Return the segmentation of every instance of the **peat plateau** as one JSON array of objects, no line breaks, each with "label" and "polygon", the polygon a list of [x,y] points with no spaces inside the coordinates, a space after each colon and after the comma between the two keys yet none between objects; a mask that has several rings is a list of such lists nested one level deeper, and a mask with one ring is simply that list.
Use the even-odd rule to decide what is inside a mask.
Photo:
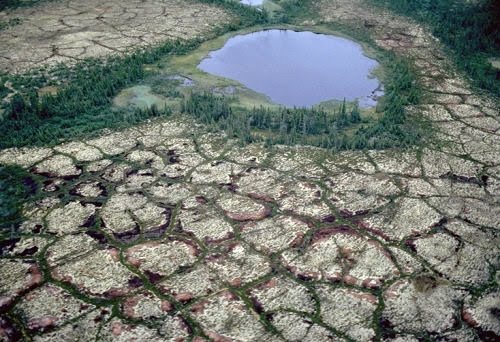
[{"label": "peat plateau", "polygon": [[[424,131],[418,117],[408,119],[404,107],[418,103],[420,95],[418,81],[407,60],[377,48],[368,31],[344,24],[335,26],[274,24],[264,11],[233,3],[223,3],[226,9],[239,14],[240,21],[226,24],[203,38],[169,42],[124,56],[113,55],[104,63],[93,60],[86,60],[71,67],[59,66],[23,75],[2,75],[2,83],[12,84],[13,89],[23,89],[10,94],[6,87],[2,95],[14,97],[4,109],[0,131],[5,138],[0,145],[6,147],[33,145],[52,145],[66,139],[95,135],[101,128],[122,128],[159,116],[187,114],[213,131],[223,130],[230,136],[239,138],[245,142],[262,141],[272,144],[302,144],[323,147],[334,150],[414,146],[421,141]],[[335,100],[325,101],[315,108],[287,108],[268,100],[267,96],[248,88],[234,80],[213,76],[199,70],[196,66],[212,51],[221,48],[229,38],[258,31],[275,29],[318,32],[325,35],[295,31],[294,35],[308,34],[327,39],[343,39],[327,35],[337,35],[351,38],[362,45],[368,56],[377,60],[382,66],[375,71],[387,94],[378,100],[377,107],[361,108],[355,102],[341,101],[349,95],[331,95]],[[55,85],[58,89],[57,93],[40,94],[38,90]],[[353,77],[344,77],[344,83]]]},{"label": "peat plateau", "polygon": [[[453,67],[435,38],[423,27],[406,18],[368,5],[366,0],[280,0],[279,4],[305,14],[292,23],[306,31],[345,27],[344,33],[371,47],[382,67],[377,75],[386,92],[370,115],[344,101],[323,109],[255,105],[263,96],[232,86],[235,81],[208,75],[196,68],[202,58],[233,36],[270,27],[271,23],[260,11],[232,0],[203,0],[210,8],[186,0],[107,1],[104,7],[98,0],[59,0],[37,10],[6,31],[24,32],[30,17],[64,19],[72,15],[72,22],[104,21],[121,22],[132,28],[130,12],[143,7],[137,19],[151,29],[161,27],[191,27],[190,32],[214,32],[203,18],[208,13],[222,25],[211,35],[169,44],[104,61],[97,59],[33,76],[0,75],[0,97],[8,100],[0,127],[0,202],[0,340],[204,341],[213,340],[264,341],[499,341],[500,274],[499,137],[498,99],[481,97]],[[412,146],[418,116],[433,122],[433,138],[413,148],[378,151],[373,148]],[[130,88],[148,101],[124,107],[115,96]],[[85,136],[101,127],[114,128],[130,126],[122,131],[101,131],[97,137]],[[231,11],[231,16],[214,15],[217,5]],[[153,106],[157,95],[165,98],[164,109]],[[25,51],[17,39],[11,51]],[[271,146],[261,143],[241,144],[241,140],[269,142]],[[167,15],[160,16],[156,4],[161,3]],[[102,29],[116,36],[116,25]],[[288,10],[275,18],[294,18]],[[72,34],[79,30],[73,27],[60,30]],[[248,92],[245,104],[239,95]],[[97,57],[95,49],[84,51]]]},{"label": "peat plateau", "polygon": [[[408,120],[404,110],[405,106],[418,103],[420,94],[418,83],[407,61],[377,49],[367,36],[360,34],[348,27],[309,27],[297,25],[259,25],[229,33],[204,42],[188,53],[169,56],[156,63],[145,66],[152,74],[135,85],[120,92],[114,103],[123,110],[144,109],[144,104],[154,99],[154,108],[188,114],[214,131],[222,131],[245,142],[264,141],[269,144],[302,144],[328,148],[334,150],[412,146],[421,141],[424,132],[419,117]],[[383,87],[387,94],[383,96]]]}]

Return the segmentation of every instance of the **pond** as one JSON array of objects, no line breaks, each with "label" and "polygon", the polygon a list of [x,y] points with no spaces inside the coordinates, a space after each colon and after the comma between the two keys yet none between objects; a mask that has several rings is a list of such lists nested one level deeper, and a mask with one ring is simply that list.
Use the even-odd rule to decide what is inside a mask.
[{"label": "pond", "polygon": [[233,37],[229,39],[221,49],[211,52],[197,67],[208,73],[238,81],[250,89],[268,96],[273,102],[286,106],[310,107],[321,102],[332,100],[342,100],[353,101],[357,99],[361,107],[371,107],[376,105],[377,98],[383,94],[381,84],[371,73],[378,65],[377,61],[364,55],[361,45],[345,38],[309,32],[298,32],[290,30],[279,30],[273,29]]},{"label": "pond", "polygon": [[262,4],[264,0],[240,0],[240,3],[250,6],[257,6],[262,5]]}]

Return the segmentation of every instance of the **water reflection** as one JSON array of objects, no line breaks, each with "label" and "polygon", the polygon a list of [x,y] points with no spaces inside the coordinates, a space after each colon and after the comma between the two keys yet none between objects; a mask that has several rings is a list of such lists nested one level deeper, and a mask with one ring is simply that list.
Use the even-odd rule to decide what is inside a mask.
[{"label": "water reflection", "polygon": [[251,6],[258,6],[262,4],[263,2],[263,0],[240,0],[240,3]]},{"label": "water reflection", "polygon": [[369,73],[378,65],[376,60],[366,57],[360,45],[345,38],[308,32],[297,32],[289,30],[267,30],[244,35],[236,36],[228,40],[222,49],[212,52],[199,64],[199,68],[208,73],[236,80],[251,89],[269,96],[272,101],[288,106],[311,106],[320,102],[333,99],[359,100],[361,106],[366,107],[375,106],[377,97],[383,94],[379,81]]}]

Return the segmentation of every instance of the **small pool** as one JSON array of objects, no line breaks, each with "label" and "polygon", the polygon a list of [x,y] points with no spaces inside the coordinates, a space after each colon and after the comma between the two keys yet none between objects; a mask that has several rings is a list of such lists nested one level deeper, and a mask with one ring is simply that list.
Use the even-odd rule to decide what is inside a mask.
[{"label": "small pool", "polygon": [[240,3],[251,6],[260,6],[265,1],[263,0],[240,0]]},{"label": "small pool", "polygon": [[273,102],[287,106],[309,107],[324,101],[345,99],[349,101],[358,100],[362,107],[376,106],[377,98],[383,94],[380,82],[370,73],[379,65],[377,61],[364,55],[362,47],[357,43],[345,38],[310,32],[298,32],[290,30],[277,30],[273,29],[233,37],[229,39],[221,49],[211,52],[198,66],[201,70],[214,75],[236,80],[252,90],[267,95]]}]

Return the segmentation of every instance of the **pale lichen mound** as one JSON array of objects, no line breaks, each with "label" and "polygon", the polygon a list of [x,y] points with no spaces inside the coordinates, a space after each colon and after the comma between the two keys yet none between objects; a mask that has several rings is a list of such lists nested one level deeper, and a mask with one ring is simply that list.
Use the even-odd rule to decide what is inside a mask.
[{"label": "pale lichen mound", "polygon": [[12,18],[18,18],[21,23],[2,31],[0,42],[2,49],[0,53],[0,70],[20,72],[43,64],[72,63],[90,57],[102,57],[112,54],[129,52],[145,46],[154,45],[168,40],[193,38],[206,35],[217,26],[231,21],[231,16],[223,10],[214,6],[180,0],[128,1],[108,1],[104,4],[97,0],[78,1],[74,0],[65,0],[41,3],[31,8],[23,8],[8,12],[0,12],[0,19],[7,21]]},{"label": "pale lichen mound", "polygon": [[[381,47],[413,58],[416,70],[424,76],[425,104],[412,109],[435,121],[436,141],[405,151],[353,151],[334,153],[317,148],[276,146],[267,148],[260,144],[241,146],[221,134],[204,132],[200,127],[178,118],[155,120],[143,125],[91,139],[67,143],[51,148],[29,148],[0,150],[0,162],[17,165],[32,173],[26,180],[40,197],[23,205],[24,222],[0,243],[0,307],[7,314],[0,318],[0,339],[11,340],[23,332],[39,340],[135,340],[173,340],[312,341],[377,340],[412,341],[423,339],[474,341],[482,339],[498,340],[500,334],[498,276],[500,194],[498,112],[493,101],[476,95],[465,80],[443,68],[449,64],[436,41],[422,28],[387,13],[365,8],[361,1],[321,2],[320,20],[345,20],[373,26],[373,36]],[[196,10],[195,18],[215,14]],[[69,2],[53,2],[52,7]]]}]

